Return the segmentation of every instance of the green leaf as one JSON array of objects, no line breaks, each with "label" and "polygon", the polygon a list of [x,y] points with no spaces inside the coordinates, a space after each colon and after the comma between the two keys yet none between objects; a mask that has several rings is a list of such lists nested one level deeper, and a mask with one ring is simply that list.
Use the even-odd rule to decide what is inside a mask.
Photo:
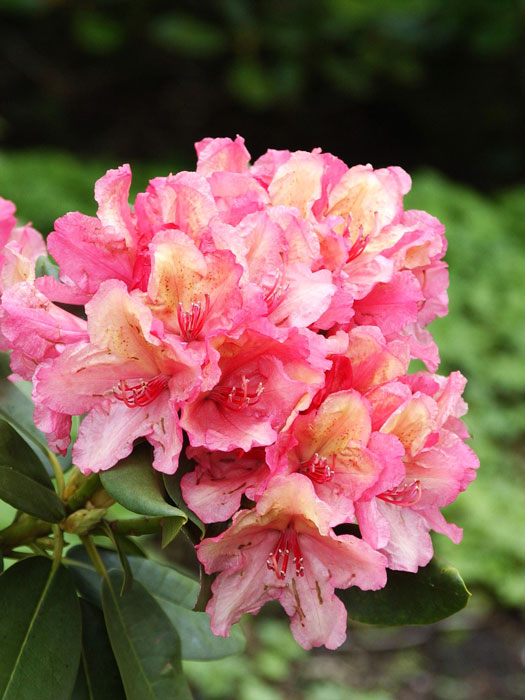
[{"label": "green leaf", "polygon": [[79,603],[70,574],[62,565],[53,572],[51,561],[40,557],[30,557],[10,567],[0,578],[0,697],[4,700],[46,700],[69,700],[73,689],[80,656],[81,636],[81,623]]},{"label": "green leaf", "polygon": [[[181,638],[182,658],[186,660],[205,660],[220,658],[243,651],[245,644],[245,637],[239,625],[233,625],[229,638],[215,637],[210,630],[209,616],[205,613],[192,611],[198,597],[199,584],[193,579],[172,568],[144,558],[128,557],[133,574],[134,580],[141,582],[156,599],[177,629]],[[100,605],[98,594],[99,579],[94,569],[74,568],[74,574],[78,587],[82,594],[95,604]],[[99,553],[107,569],[118,566],[118,558],[116,553],[99,548]],[[73,547],[68,552],[68,558],[74,559],[88,565],[89,559],[83,547]]]},{"label": "green leaf", "polygon": [[12,467],[46,488],[53,489],[52,483],[44,467],[34,452],[22,438],[16,430],[6,421],[0,418],[0,464],[12,466]]},{"label": "green leaf", "polygon": [[123,586],[120,592],[121,597],[128,590],[132,582],[133,577],[128,560],[123,548],[120,544],[119,539],[113,532],[109,524],[105,520],[101,524],[103,530],[112,543],[115,549],[119,559],[123,573]]},{"label": "green leaf", "polygon": [[[164,598],[190,609],[194,608],[199,592],[199,585],[197,581],[168,566],[140,557],[128,556],[128,560],[132,570],[133,577],[144,585],[159,599]],[[70,548],[67,552],[67,557],[88,566],[89,568],[72,567],[73,574],[80,592],[91,602],[100,606],[99,588],[100,584],[98,576],[92,566],[88,555],[83,546],[79,545]],[[114,552],[104,548],[96,547],[107,569],[118,567],[119,563],[118,555]]]},{"label": "green leaf", "polygon": [[115,467],[100,474],[101,482],[108,493],[119,503],[132,512],[145,515],[158,516],[166,515],[182,517],[186,523],[187,519],[182,511],[168,503],[164,497],[160,476],[152,467],[152,456],[150,446],[144,443],[135,448],[131,455],[118,463]]},{"label": "green leaf", "polygon": [[4,379],[11,374],[10,363],[10,357],[9,353],[1,351],[0,354],[0,379]]},{"label": "green leaf", "polygon": [[0,417],[14,427],[16,431],[32,444],[40,448],[44,453],[47,449],[47,442],[44,434],[35,427],[33,420],[33,415],[34,407],[32,401],[23,394],[13,383],[6,379],[0,380]]},{"label": "green leaf", "polygon": [[162,541],[161,545],[163,549],[174,540],[180,531],[181,527],[186,521],[186,519],[181,517],[168,517],[162,521]]},{"label": "green leaf", "polygon": [[[125,700],[124,689],[106,630],[104,618],[101,610],[81,598],[80,603],[82,614],[82,653],[78,676],[83,676],[83,681],[77,678],[76,689],[79,699],[85,697],[89,700]],[[84,684],[87,694],[81,695]]]},{"label": "green leaf", "polygon": [[219,637],[212,634],[210,627],[210,616],[204,612],[196,612],[156,596],[158,601],[169,618],[178,631],[181,639],[182,651],[182,658],[186,660],[207,660],[223,658],[243,651],[246,645],[246,640],[242,629],[237,625],[232,626],[229,637]]},{"label": "green leaf", "polygon": [[34,452],[26,443],[12,426],[4,420],[0,420],[0,498],[12,506],[29,514],[49,522],[60,522],[65,516],[65,508],[53,489],[52,484],[46,471]]},{"label": "green leaf", "polygon": [[205,533],[205,525],[188,507],[183,500],[180,485],[181,477],[187,472],[194,469],[195,465],[181,454],[180,459],[179,468],[175,474],[171,475],[163,474],[164,485],[168,494],[173,501],[185,514],[188,520],[197,526],[201,534],[201,540]]},{"label": "green leaf", "polygon": [[59,280],[59,268],[57,264],[52,261],[48,255],[42,255],[37,258],[35,265],[35,275],[38,279],[38,277],[47,276],[51,276],[58,280]]},{"label": "green leaf", "polygon": [[160,606],[149,592],[135,579],[125,596],[120,597],[117,592],[122,586],[123,573],[113,569],[102,585],[102,599],[104,615],[109,636],[124,686],[127,700],[186,700],[192,697],[182,672],[179,637],[176,630]]},{"label": "green leaf", "polygon": [[350,618],[363,623],[389,626],[429,624],[450,616],[465,607],[470,595],[458,571],[449,565],[439,563],[434,559],[426,567],[421,568],[416,574],[389,570],[387,584],[383,589],[376,591],[363,591],[355,586],[337,593],[346,606]]}]

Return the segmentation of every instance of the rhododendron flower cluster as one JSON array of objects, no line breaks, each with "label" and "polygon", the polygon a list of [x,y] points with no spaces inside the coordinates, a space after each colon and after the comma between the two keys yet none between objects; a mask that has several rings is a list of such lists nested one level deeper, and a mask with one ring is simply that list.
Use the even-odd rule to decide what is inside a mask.
[{"label": "rhododendron flower cluster", "polygon": [[[1,201],[1,343],[10,350],[13,375],[32,381],[36,421],[53,450],[64,454],[70,442],[71,416],[82,416],[72,460],[84,474],[109,469],[132,451],[135,440],[143,438],[153,446],[153,468],[170,475],[177,471],[182,449],[189,469],[180,481],[184,501],[204,523],[224,523],[221,534],[203,539],[196,552],[207,573],[216,573],[208,609],[213,633],[224,636],[244,612],[256,613],[267,600],[278,599],[290,617],[293,635],[302,646],[338,647],[346,637],[346,610],[333,590],[354,586],[373,591],[386,585],[386,568],[414,572],[433,557],[430,529],[459,542],[462,530],[446,521],[441,512],[473,480],[478,461],[465,442],[463,378],[458,371],[447,377],[437,375],[438,351],[426,325],[448,311],[444,227],[428,213],[404,209],[403,197],[410,189],[410,178],[400,167],[349,166],[327,153],[270,150],[252,164],[242,138],[205,139],[197,144],[197,171],[155,178],[129,205],[130,166],[111,170],[95,184],[96,217],[72,212],[58,219],[46,245],[61,273],[35,277],[35,259],[44,253],[43,242],[31,227],[15,228],[12,204]],[[411,359],[421,359],[429,370],[408,374]],[[345,525],[358,524],[361,537],[342,533]]]}]

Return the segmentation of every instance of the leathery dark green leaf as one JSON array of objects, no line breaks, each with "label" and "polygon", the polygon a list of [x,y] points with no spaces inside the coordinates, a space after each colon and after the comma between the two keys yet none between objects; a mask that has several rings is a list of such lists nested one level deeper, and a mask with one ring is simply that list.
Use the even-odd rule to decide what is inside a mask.
[{"label": "leathery dark green leaf", "polygon": [[142,443],[136,447],[131,455],[121,461],[114,467],[100,474],[102,484],[108,493],[119,503],[134,513],[153,516],[178,516],[187,521],[186,515],[179,509],[169,504],[164,497],[161,476],[152,468],[152,453],[149,445]]},{"label": "leathery dark green leaf", "polygon": [[[135,580],[141,582],[156,599],[177,629],[181,638],[181,653],[183,659],[205,660],[222,658],[242,651],[245,646],[245,637],[240,626],[235,624],[231,629],[230,637],[226,638],[213,636],[210,629],[209,617],[206,613],[192,611],[199,594],[199,585],[197,581],[171,567],[143,558],[129,556],[128,560]],[[81,594],[96,605],[100,605],[99,594],[99,579],[94,569],[71,567]],[[120,566],[117,553],[99,548],[99,553],[107,569]],[[68,557],[84,564],[91,564],[83,547],[79,546],[69,549]]]},{"label": "leathery dark green leaf", "polygon": [[4,420],[0,419],[0,498],[14,507],[38,518],[51,522],[58,522],[65,517],[64,507],[54,490],[50,479],[44,467],[34,452],[25,441],[11,425]]},{"label": "leathery dark green leaf", "polygon": [[76,682],[79,690],[85,686],[88,700],[125,700],[125,695],[117,664],[110,644],[105,625],[104,617],[100,609],[81,598],[80,602],[82,614],[82,651],[79,674],[84,676],[85,683]]},{"label": "leathery dark green leaf", "polygon": [[118,592],[122,586],[123,575],[121,571],[111,570],[102,585],[102,601],[107,630],[119,669],[125,690],[127,700],[189,700],[192,696],[182,672],[179,637],[176,630],[158,603],[142,584],[134,580],[128,591],[121,597]]},{"label": "leathery dark green leaf", "polygon": [[351,619],[364,623],[387,626],[430,624],[452,615],[462,609],[467,604],[470,594],[456,568],[433,559],[426,567],[422,568],[416,573],[411,573],[389,570],[386,587],[377,591],[363,591],[355,586],[343,591],[338,591],[338,595],[343,601]]},{"label": "leathery dark green leaf", "polygon": [[81,620],[79,603],[70,573],[60,565],[53,571],[51,560],[41,557],[31,557],[15,564],[0,576],[0,698],[6,700],[70,700],[79,664],[81,642]]}]

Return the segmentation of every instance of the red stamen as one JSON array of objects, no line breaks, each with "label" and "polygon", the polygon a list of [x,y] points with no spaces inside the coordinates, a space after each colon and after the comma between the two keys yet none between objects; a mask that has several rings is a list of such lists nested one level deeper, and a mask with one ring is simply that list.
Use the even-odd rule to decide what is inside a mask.
[{"label": "red stamen", "polygon": [[330,481],[334,474],[335,456],[334,454],[332,458],[332,465],[330,466],[327,458],[316,453],[311,459],[302,463],[299,472],[308,476],[311,480],[321,484]]},{"label": "red stamen", "polygon": [[304,576],[303,558],[300,549],[297,535],[295,531],[292,527],[288,526],[286,530],[280,534],[274,550],[270,552],[267,561],[267,566],[269,570],[273,570],[279,580],[284,580],[287,571],[290,554],[292,554],[295,565],[295,576]]},{"label": "red stamen", "polygon": [[281,267],[271,289],[265,294],[264,299],[268,308],[268,313],[273,312],[279,305],[283,299],[284,295],[289,287],[289,283],[283,284],[283,280],[284,276],[283,267]]},{"label": "red stamen", "polygon": [[161,374],[147,380],[142,379],[132,380],[120,380],[117,385],[113,388],[113,393],[117,399],[121,401],[128,407],[143,407],[148,405],[153,402],[168,385],[169,378]]},{"label": "red stamen", "polygon": [[192,302],[189,312],[184,310],[181,302],[178,303],[177,314],[181,336],[187,343],[193,340],[200,334],[210,307],[210,298],[208,294],[205,295],[204,308],[201,302]]},{"label": "red stamen", "polygon": [[395,488],[384,492],[377,497],[390,504],[406,507],[415,505],[421,499],[421,486],[419,480],[416,480],[406,485],[402,484]]},{"label": "red stamen", "polygon": [[240,387],[217,386],[210,392],[210,398],[225,406],[234,410],[241,410],[257,403],[264,389],[262,383],[259,383],[255,391],[248,392],[248,380],[243,375]]},{"label": "red stamen", "polygon": [[369,236],[363,236],[363,230],[361,226],[360,229],[359,234],[349,251],[347,261],[349,262],[353,260],[359,256],[365,249],[369,239]]}]

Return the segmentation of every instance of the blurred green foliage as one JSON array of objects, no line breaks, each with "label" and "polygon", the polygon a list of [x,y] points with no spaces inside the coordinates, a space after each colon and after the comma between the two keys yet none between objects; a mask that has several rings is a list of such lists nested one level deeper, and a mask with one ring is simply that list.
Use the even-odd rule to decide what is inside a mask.
[{"label": "blurred green foliage", "polygon": [[6,146],[61,145],[82,152],[126,153],[149,158],[172,156],[200,137],[239,131],[256,153],[270,144],[292,148],[321,145],[343,157],[402,160],[411,167],[432,162],[451,175],[487,186],[486,173],[500,182],[517,181],[523,171],[523,83],[520,78],[524,55],[524,0],[264,0],[201,0],[180,0],[175,5],[169,0],[84,0],[72,4],[62,0],[0,0],[0,135]]},{"label": "blurred green foliage", "polygon": [[[447,517],[464,527],[464,540],[458,548],[442,536],[436,536],[436,551],[458,568],[469,586],[476,585],[485,587],[504,604],[512,606],[525,604],[523,577],[525,569],[525,548],[523,544],[525,525],[525,414],[523,406],[525,391],[525,340],[523,283],[525,278],[525,186],[515,187],[492,197],[481,196],[471,189],[452,183],[433,171],[416,173],[412,191],[406,198],[406,207],[425,209],[436,216],[446,225],[449,244],[447,257],[450,267],[450,314],[432,325],[442,358],[440,373],[446,373],[458,369],[468,378],[466,393],[469,409],[466,421],[473,436],[471,444],[482,462],[478,478],[448,511]],[[119,164],[98,160],[80,160],[70,155],[49,151],[0,153],[0,193],[17,204],[19,218],[23,221],[31,220],[45,234],[52,230],[54,219],[72,209],[94,214],[93,184],[109,168]],[[150,177],[178,170],[179,166],[156,163],[132,163],[134,192],[143,189]]]},{"label": "blurred green foliage", "polygon": [[415,176],[413,190],[406,199],[407,205],[428,210],[446,225],[449,244],[447,257],[450,267],[450,314],[431,326],[442,357],[441,374],[458,368],[469,379],[465,395],[470,408],[466,420],[473,436],[471,444],[482,462],[478,478],[448,511],[448,517],[464,527],[464,540],[458,548],[443,537],[436,538],[437,551],[459,568],[467,583],[489,587],[505,604],[519,606],[525,602],[523,575],[525,571],[525,549],[523,537],[525,530],[525,354],[524,295],[525,261],[525,187],[516,187],[492,198],[482,197],[467,188],[448,182],[435,173],[427,172]]}]

